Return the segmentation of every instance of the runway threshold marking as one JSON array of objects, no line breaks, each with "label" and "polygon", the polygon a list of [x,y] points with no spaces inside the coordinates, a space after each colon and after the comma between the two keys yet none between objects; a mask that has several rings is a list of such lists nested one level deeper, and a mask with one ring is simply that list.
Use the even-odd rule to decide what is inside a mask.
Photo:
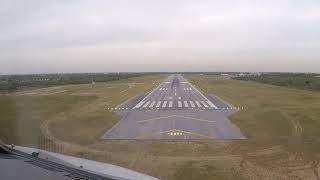
[{"label": "runway threshold marking", "polygon": [[158,101],[157,106],[156,104],[156,108],[160,107],[161,101]]},{"label": "runway threshold marking", "polygon": [[167,101],[164,101],[162,107],[165,108],[167,103]]},{"label": "runway threshold marking", "polygon": [[192,88],[193,89],[201,95],[206,101],[209,105],[211,107],[215,107],[213,108],[217,109],[219,108],[215,105],[205,96],[196,88],[190,83],[189,84]]},{"label": "runway threshold marking", "polygon": [[189,107],[187,101],[184,101],[184,103],[185,107]]},{"label": "runway threshold marking", "polygon": [[144,103],[144,101],[142,101],[138,103],[133,109],[140,108]]},{"label": "runway threshold marking", "polygon": [[148,101],[144,104],[143,108],[145,108],[149,105],[150,101]]},{"label": "runway threshold marking", "polygon": [[190,104],[193,109],[195,106],[192,100],[191,102],[190,100]]},{"label": "runway threshold marking", "polygon": [[138,108],[140,107],[141,105],[138,107],[138,106],[141,102],[143,104],[144,101],[154,92],[162,85],[158,85],[158,86],[154,88],[151,92],[148,92],[150,93],[146,95],[133,109]]},{"label": "runway threshold marking", "polygon": [[171,108],[173,104],[173,101],[169,101],[169,108]]},{"label": "runway threshold marking", "polygon": [[203,101],[201,101],[201,102],[204,107],[208,107],[208,105]]},{"label": "runway threshold marking", "polygon": [[152,108],[156,102],[157,101],[153,101],[150,105],[149,107]]},{"label": "runway threshold marking", "polygon": [[207,103],[208,103],[210,107],[212,107],[216,109],[217,109],[219,108],[210,101],[207,101]]},{"label": "runway threshold marking", "polygon": [[182,105],[181,101],[178,101],[178,107],[181,108],[182,106]]},{"label": "runway threshold marking", "polygon": [[197,101],[194,102],[196,103],[198,107],[202,107],[200,103]]}]

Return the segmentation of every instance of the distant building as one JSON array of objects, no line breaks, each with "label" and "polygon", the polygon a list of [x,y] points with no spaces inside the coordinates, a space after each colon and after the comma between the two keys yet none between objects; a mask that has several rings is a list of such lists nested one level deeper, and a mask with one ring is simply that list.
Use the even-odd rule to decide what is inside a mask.
[{"label": "distant building", "polygon": [[236,75],[237,77],[250,76],[259,76],[262,74],[259,72],[256,72],[252,73],[240,73]]}]

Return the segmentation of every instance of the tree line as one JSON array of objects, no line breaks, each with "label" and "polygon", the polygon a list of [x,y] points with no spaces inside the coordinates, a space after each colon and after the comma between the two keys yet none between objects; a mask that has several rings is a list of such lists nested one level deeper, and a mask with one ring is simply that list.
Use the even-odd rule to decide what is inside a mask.
[{"label": "tree line", "polygon": [[60,85],[75,84],[84,84],[94,82],[104,82],[117,80],[130,78],[131,77],[135,77],[152,73],[67,73],[61,74],[40,74],[18,75],[0,75],[0,92],[13,92],[21,90],[47,87]]},{"label": "tree line", "polygon": [[320,91],[320,78],[318,74],[308,73],[266,73],[268,74],[263,74],[259,76],[244,76],[234,77],[234,78],[239,80],[254,81],[262,83],[270,84],[280,86],[284,86],[292,88],[303,89]]}]

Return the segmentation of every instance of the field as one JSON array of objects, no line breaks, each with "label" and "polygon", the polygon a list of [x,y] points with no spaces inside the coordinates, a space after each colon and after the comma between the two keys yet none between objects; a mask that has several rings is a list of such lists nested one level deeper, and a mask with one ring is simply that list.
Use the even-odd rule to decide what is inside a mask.
[{"label": "field", "polygon": [[[301,143],[298,147],[311,152],[316,152],[320,147],[318,139],[320,133],[318,130],[320,127],[320,93],[286,88],[263,84],[233,80],[218,79],[218,77],[210,76],[205,77],[193,76],[191,78],[193,82],[206,91],[214,93],[237,106],[241,106],[245,108],[244,110],[236,114],[231,118],[240,128],[250,140],[267,138],[268,139],[284,139],[286,140],[299,135],[301,139]],[[297,143],[294,138],[287,143]]]},{"label": "field", "polygon": [[248,81],[229,80],[213,75],[186,75],[189,80],[205,92],[217,95],[234,105],[245,108],[231,117],[232,121],[239,126],[242,132],[248,139],[236,141],[219,140],[211,141],[184,142],[170,141],[150,141],[100,140],[101,135],[118,121],[120,117],[104,108],[117,105],[131,97],[146,92],[163,79],[166,75],[151,75],[143,77],[138,77],[104,83],[62,86],[56,89],[45,89],[0,96],[0,112],[1,116],[0,127],[1,136],[5,141],[25,145],[38,146],[38,136],[42,134],[49,136],[53,143],[62,147],[62,153],[124,166],[163,179],[289,179],[319,179],[320,143],[317,137],[320,137],[320,92],[293,89]]},{"label": "field", "polygon": [[[149,76],[132,78],[124,80],[112,81],[104,83],[73,85],[60,86],[27,91],[23,91],[19,92],[0,96],[1,132],[1,137],[5,142],[26,145],[37,145],[39,136],[41,135],[41,130],[45,131],[49,125],[53,133],[63,140],[70,141],[83,145],[90,143],[99,138],[105,130],[113,126],[119,119],[115,113],[106,110],[107,107],[113,107],[133,96],[146,92],[162,79],[166,76],[162,75],[151,75]],[[41,123],[42,129],[39,128]],[[43,132],[45,134],[48,132]]]},{"label": "field", "polygon": [[57,74],[39,74],[17,75],[0,75],[0,93],[10,93],[19,91],[24,90],[36,89],[49,87],[62,85],[75,84],[87,84],[93,82],[91,81],[98,82],[106,82],[116,80],[124,79],[151,74],[152,73],[59,73]]},{"label": "field", "polygon": [[249,159],[251,154],[256,151],[267,151],[268,156],[257,156],[253,155],[251,160],[256,163],[271,170],[278,168],[282,170],[284,174],[295,171],[289,169],[294,167],[298,170],[300,169],[305,170],[314,168],[317,176],[319,166],[320,142],[318,138],[320,134],[319,130],[320,126],[320,93],[316,92],[273,86],[274,85],[262,84],[248,81],[228,80],[224,79],[218,76],[190,76],[191,81],[206,92],[213,93],[219,96],[237,106],[245,107],[243,110],[233,115],[231,119],[242,131],[248,139],[244,142],[239,142],[239,147]]},{"label": "field", "polygon": [[286,87],[293,88],[308,90],[320,91],[320,77],[318,74],[294,73],[266,73],[268,74],[264,74],[257,76],[243,76],[237,77],[234,79],[249,81],[247,80],[263,83]]}]

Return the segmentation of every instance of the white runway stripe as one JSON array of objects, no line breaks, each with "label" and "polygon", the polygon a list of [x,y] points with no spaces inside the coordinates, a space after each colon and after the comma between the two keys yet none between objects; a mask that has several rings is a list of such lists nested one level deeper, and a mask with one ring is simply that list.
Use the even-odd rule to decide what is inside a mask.
[{"label": "white runway stripe", "polygon": [[169,107],[171,108],[173,104],[173,101],[169,101]]},{"label": "white runway stripe", "polygon": [[198,107],[202,107],[200,103],[197,101],[195,101]]},{"label": "white runway stripe", "polygon": [[134,109],[139,108],[144,104],[144,101],[142,101],[138,103],[134,108]]},{"label": "white runway stripe", "polygon": [[193,109],[195,106],[192,100],[191,102],[190,100],[190,104]]},{"label": "white runway stripe", "polygon": [[163,105],[162,106],[164,109],[166,107],[167,101],[164,101]]},{"label": "white runway stripe", "polygon": [[152,108],[156,102],[157,101],[153,101],[150,105],[149,107]]},{"label": "white runway stripe", "polygon": [[189,107],[187,101],[184,101],[184,105],[185,107]]},{"label": "white runway stripe", "polygon": [[201,102],[204,107],[208,107],[208,105],[203,101],[201,101]]},{"label": "white runway stripe", "polygon": [[161,91],[163,88],[160,88]]},{"label": "white runway stripe", "polygon": [[145,108],[149,105],[150,101],[148,101],[144,104],[143,108]]},{"label": "white runway stripe", "polygon": [[158,101],[157,106],[156,104],[156,108],[160,107],[161,101]]},{"label": "white runway stripe", "polygon": [[216,109],[217,109],[219,108],[210,101],[207,101],[207,103],[208,103],[210,107],[212,107]]},{"label": "white runway stripe", "polygon": [[178,101],[178,107],[181,108],[182,106],[182,105],[181,101]]}]

